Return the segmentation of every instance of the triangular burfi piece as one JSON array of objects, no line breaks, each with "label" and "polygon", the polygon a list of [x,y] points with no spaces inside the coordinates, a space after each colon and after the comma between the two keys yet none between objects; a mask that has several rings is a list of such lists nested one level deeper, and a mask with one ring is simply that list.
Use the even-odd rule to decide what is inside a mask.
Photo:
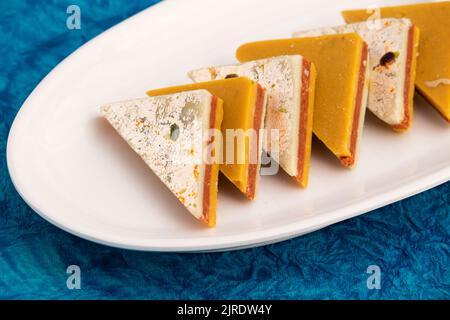
[{"label": "triangular burfi piece", "polygon": [[228,79],[184,85],[148,91],[147,94],[151,96],[155,96],[191,90],[204,89],[219,97],[223,100],[224,115],[222,125],[223,160],[220,169],[225,176],[238,187],[241,192],[249,199],[255,198],[259,177],[259,173],[261,162],[261,153],[262,147],[260,129],[262,129],[264,120],[267,100],[266,90],[261,86],[255,82],[245,77],[239,77]]},{"label": "triangular burfi piece", "polygon": [[349,10],[342,13],[346,22],[358,22],[370,19],[369,24],[375,17],[409,18],[416,27],[420,28],[420,35],[419,54],[417,64],[416,86],[418,90],[436,109],[450,124],[450,1],[443,2],[431,2],[419,4],[380,8],[380,11],[375,11],[378,9]]},{"label": "triangular burfi piece", "polygon": [[313,123],[313,132],[340,160],[344,166],[352,167],[356,162],[356,157],[359,138],[361,134],[367,101],[367,92],[368,82],[366,78],[368,67],[368,49],[364,41],[356,33],[349,34],[293,39],[286,39],[263,41],[242,45],[237,51],[237,59],[242,62],[282,55],[291,55],[300,54],[316,65],[317,71]]},{"label": "triangular burfi piece", "polygon": [[[221,125],[223,115],[222,100],[203,90],[198,90],[159,97],[150,97],[121,102],[106,104],[101,109],[104,116],[128,144],[145,162],[159,178],[176,196],[191,214],[211,227],[216,224],[217,185],[219,165],[214,159],[215,153],[220,151],[214,142],[214,128],[218,133]],[[209,139],[204,138],[211,134]]]},{"label": "triangular burfi piece", "polygon": [[[210,67],[192,71],[188,74],[193,81],[198,82],[223,79],[235,75],[248,77],[266,88],[268,93],[268,100],[265,123],[267,133],[266,152],[270,154],[274,153],[281,167],[302,186],[306,187],[308,182],[313,116],[314,90],[316,73],[314,65],[300,55],[281,56],[238,64],[225,66]],[[279,139],[273,142],[278,146],[272,146],[272,140],[269,133],[277,129]]]},{"label": "triangular burfi piece", "polygon": [[411,127],[413,119],[413,103],[417,50],[419,38],[419,30],[413,25],[409,19],[398,19],[388,18],[365,22],[356,23],[334,27],[330,27],[301,31],[294,33],[293,37],[307,37],[333,34],[358,33],[369,46],[369,68],[370,72],[369,97],[367,108],[383,121],[390,125],[395,131],[405,131]]}]

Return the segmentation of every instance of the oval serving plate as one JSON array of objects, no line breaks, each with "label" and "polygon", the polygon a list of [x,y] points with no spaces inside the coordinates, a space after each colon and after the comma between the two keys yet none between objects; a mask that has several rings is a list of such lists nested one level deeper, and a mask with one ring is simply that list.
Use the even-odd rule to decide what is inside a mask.
[{"label": "oval serving plate", "polygon": [[[433,187],[450,179],[450,131],[447,124],[422,99],[416,99],[415,125],[407,134],[396,134],[381,124],[372,115],[367,115],[358,167],[352,171],[342,168],[337,161],[318,141],[314,141],[309,189],[301,190],[284,174],[262,177],[257,201],[249,202],[222,177],[220,184],[217,227],[209,230],[193,219],[164,186],[99,115],[99,106],[104,103],[144,96],[145,90],[189,81],[185,75],[188,70],[200,67],[234,62],[234,51],[240,43],[267,38],[290,37],[291,32],[303,28],[342,24],[339,13],[341,9],[371,5],[374,1],[279,0],[275,1],[222,1],[200,0],[191,1],[169,0],[150,8],[114,27],[86,44],[61,63],[43,80],[26,101],[16,117],[9,136],[7,151],[8,168],[14,184],[21,196],[41,216],[62,229],[87,239],[112,246],[149,251],[211,251],[242,248],[270,243],[301,235],[366,212]],[[406,1],[377,1],[381,5],[401,3]]]}]

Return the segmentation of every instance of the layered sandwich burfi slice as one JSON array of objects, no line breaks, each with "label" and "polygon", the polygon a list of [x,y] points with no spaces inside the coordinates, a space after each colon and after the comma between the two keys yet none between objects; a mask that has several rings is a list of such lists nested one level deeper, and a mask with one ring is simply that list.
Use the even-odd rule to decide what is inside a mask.
[{"label": "layered sandwich burfi slice", "polygon": [[[189,211],[196,218],[202,221],[212,228],[216,222],[216,213],[219,165],[214,159],[214,154],[221,151],[214,140],[214,129],[220,129],[223,115],[222,100],[203,90],[197,90],[158,97],[137,99],[128,101],[106,104],[100,108],[104,116],[120,135]],[[205,133],[212,133],[210,139],[205,139]],[[211,153],[208,157],[204,156],[207,152]]]},{"label": "layered sandwich burfi slice", "polygon": [[417,51],[419,36],[419,30],[413,25],[409,19],[397,19],[389,18],[357,23],[340,26],[301,31],[294,33],[293,37],[307,37],[334,34],[357,33],[369,45],[369,73],[370,77],[368,108],[379,118],[388,124],[396,131],[405,131],[411,127],[413,118],[413,101]]},{"label": "layered sandwich burfi slice", "polygon": [[219,97],[223,100],[224,115],[221,129],[222,133],[223,158],[220,167],[221,172],[250,200],[255,198],[259,177],[259,173],[261,162],[261,151],[262,146],[260,129],[263,128],[267,99],[266,90],[257,83],[245,77],[235,78],[190,84],[148,91],[147,95],[156,96],[192,90],[204,89]]},{"label": "layered sandwich burfi slice", "polygon": [[[211,67],[190,71],[189,75],[193,81],[197,82],[223,79],[236,76],[245,76],[257,82],[268,90],[268,100],[265,123],[267,141],[265,145],[266,152],[279,162],[280,166],[303,187],[307,186],[308,180],[311,145],[315,80],[316,74],[314,65],[306,59],[299,55],[281,56],[238,64],[225,66]],[[275,129],[278,133],[278,139],[273,139],[271,134]]]},{"label": "layered sandwich burfi slice", "polygon": [[343,165],[350,167],[355,165],[359,139],[361,134],[367,101],[367,91],[368,49],[366,44],[356,33],[340,35],[331,35],[316,37],[262,41],[242,45],[237,51],[237,59],[242,62],[282,55],[301,55],[313,63],[317,69],[313,122],[313,132],[340,160]]},{"label": "layered sandwich burfi slice", "polygon": [[389,7],[377,9],[364,10],[354,10],[344,11],[342,14],[347,23],[351,23],[364,21],[370,19],[368,23],[372,23],[373,16],[379,16],[382,18],[407,18],[411,20],[413,24],[420,29],[420,37],[419,54],[417,62],[416,88],[435,108],[450,124],[450,1],[443,2],[431,2],[419,4]]}]

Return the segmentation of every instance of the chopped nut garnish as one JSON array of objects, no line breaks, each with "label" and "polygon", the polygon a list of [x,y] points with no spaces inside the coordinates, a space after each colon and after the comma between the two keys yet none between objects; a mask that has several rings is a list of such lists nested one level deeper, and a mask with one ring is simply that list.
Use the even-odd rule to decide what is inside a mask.
[{"label": "chopped nut garnish", "polygon": [[217,72],[215,68],[211,67],[209,68],[208,69],[212,78],[215,79],[217,78]]},{"label": "chopped nut garnish", "polygon": [[199,175],[198,165],[195,165],[194,167],[194,171],[193,173],[196,180],[198,179]]},{"label": "chopped nut garnish", "polygon": [[170,138],[172,141],[176,141],[178,139],[180,132],[180,130],[177,124],[172,124],[170,128]]},{"label": "chopped nut garnish", "polygon": [[138,127],[144,124],[145,120],[146,120],[145,117],[141,117],[141,118],[136,119],[135,123]]},{"label": "chopped nut garnish", "polygon": [[381,57],[380,61],[380,65],[386,67],[387,67],[393,64],[398,56],[399,56],[399,53],[397,52],[395,53],[391,51],[389,51]]}]

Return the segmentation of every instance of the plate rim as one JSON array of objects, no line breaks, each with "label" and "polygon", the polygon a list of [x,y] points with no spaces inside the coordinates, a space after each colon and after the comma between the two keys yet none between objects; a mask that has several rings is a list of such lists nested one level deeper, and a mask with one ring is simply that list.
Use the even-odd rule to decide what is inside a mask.
[{"label": "plate rim", "polygon": [[144,244],[139,241],[124,241],[123,237],[114,240],[103,232],[92,233],[92,229],[63,223],[54,216],[45,213],[45,209],[39,208],[30,201],[31,197],[23,186],[23,182],[18,178],[16,169],[13,164],[15,139],[15,133],[21,121],[23,111],[27,105],[31,103],[38,90],[49,81],[54,73],[65,65],[71,58],[87,48],[100,37],[104,36],[121,25],[143,14],[148,11],[170,6],[181,1],[171,0],[165,0],[143,10],[115,25],[96,36],[78,48],[59,63],[44,77],[25,100],[16,115],[8,133],[6,151],[7,169],[13,185],[20,196],[29,207],[43,218],[55,226],[69,233],[93,242],[118,248],[142,251],[173,252],[213,252],[244,249],[278,242],[290,239],[360,215],[401,200],[450,181],[450,166],[445,163],[443,166],[431,172],[419,174],[417,179],[396,186],[390,187],[387,191],[369,196],[362,200],[323,213],[319,216],[312,217],[293,223],[250,232],[240,235],[221,236],[208,238],[207,244],[201,244],[200,238],[182,239],[160,239],[152,244]]},{"label": "plate rim", "polygon": [[[14,171],[10,169],[10,156],[8,152],[7,159],[8,170],[14,187],[26,204],[41,217],[55,226],[75,236],[100,244],[123,249],[157,252],[218,252],[256,247],[288,240],[326,227],[342,221],[350,219],[433,188],[450,180],[450,167],[445,166],[439,170],[424,175],[419,179],[398,187],[394,187],[386,193],[377,194],[351,205],[345,206],[336,210],[331,210],[318,217],[311,217],[298,222],[282,226],[273,227],[265,230],[247,233],[238,236],[234,235],[208,239],[208,244],[192,244],[198,242],[199,238],[185,239],[170,239],[170,244],[166,239],[155,245],[132,243],[125,243],[120,241],[106,240],[106,236],[89,234],[89,231],[76,229],[61,223],[30,202],[20,188],[15,177]],[[377,201],[376,198],[384,198],[384,201]]]}]

